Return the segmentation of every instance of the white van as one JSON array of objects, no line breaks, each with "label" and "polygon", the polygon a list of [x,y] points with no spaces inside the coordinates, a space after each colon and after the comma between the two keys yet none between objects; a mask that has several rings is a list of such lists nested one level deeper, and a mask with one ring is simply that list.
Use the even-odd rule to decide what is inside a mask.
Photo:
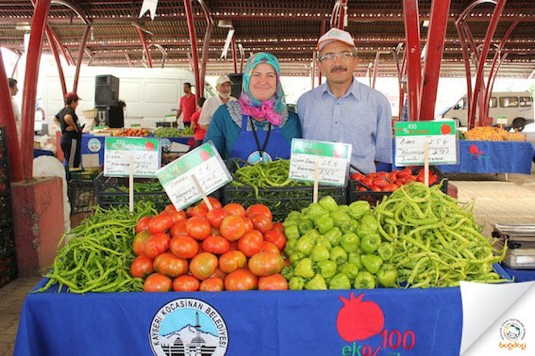
[{"label": "white van", "polygon": [[[528,90],[523,92],[493,92],[489,102],[489,117],[493,117],[493,125],[502,123],[509,127],[522,131],[526,125],[534,122],[534,115],[533,98]],[[455,120],[459,126],[467,126],[467,98],[465,94],[455,105],[445,111],[441,117]],[[505,122],[497,122],[498,118],[503,119]],[[507,119],[506,124],[504,119]]]}]

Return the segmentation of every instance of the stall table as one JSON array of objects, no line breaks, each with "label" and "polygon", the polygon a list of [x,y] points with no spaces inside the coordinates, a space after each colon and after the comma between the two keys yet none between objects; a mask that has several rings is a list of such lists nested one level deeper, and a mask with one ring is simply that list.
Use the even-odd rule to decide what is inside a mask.
[{"label": "stall table", "polygon": [[[462,331],[462,308],[460,288],[439,288],[423,290],[388,289],[329,291],[275,291],[163,293],[89,293],[85,295],[49,292],[28,294],[23,304],[14,355],[150,355],[153,349],[164,355],[161,350],[167,339],[176,348],[192,348],[196,337],[202,337],[207,346],[217,346],[215,355],[236,355],[360,355],[364,354],[393,355],[409,354],[416,355],[453,355],[459,353]],[[343,323],[342,319],[361,320],[359,316],[367,315],[363,325]],[[363,336],[369,328],[374,329],[374,324],[379,333],[370,337]],[[344,303],[342,299],[350,300],[352,294],[357,297],[362,295],[362,300],[355,299]],[[44,278],[35,288],[47,282]]]},{"label": "stall table", "polygon": [[[82,144],[81,151],[82,155],[87,154],[98,154],[99,158],[99,165],[104,165],[105,139],[107,136],[88,134],[83,134],[82,139]],[[160,138],[162,146],[168,145],[172,142],[175,142],[192,146],[193,144],[193,136],[183,136],[179,137],[174,137]]]}]

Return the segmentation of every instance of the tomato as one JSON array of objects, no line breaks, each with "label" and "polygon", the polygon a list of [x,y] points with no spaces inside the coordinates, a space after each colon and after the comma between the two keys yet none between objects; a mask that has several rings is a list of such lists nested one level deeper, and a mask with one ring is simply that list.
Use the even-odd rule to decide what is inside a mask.
[{"label": "tomato", "polygon": [[132,245],[132,250],[134,254],[134,255],[138,256],[144,254],[144,252],[145,246],[147,242],[151,235],[147,230],[143,230],[136,234],[133,240]]},{"label": "tomato", "polygon": [[382,189],[384,187],[389,184],[387,180],[382,177],[378,178],[375,178],[373,181],[373,186],[374,186],[378,187]]},{"label": "tomato", "polygon": [[272,220],[269,216],[262,214],[253,214],[250,218],[250,219],[253,224],[254,228],[262,233],[264,233],[271,230],[272,228]]},{"label": "tomato", "polygon": [[224,218],[222,222],[220,227],[220,231],[221,235],[228,239],[229,241],[233,241],[238,239],[244,235],[246,231],[245,219],[243,217],[234,215],[229,215]]},{"label": "tomato", "polygon": [[370,187],[373,185],[373,180],[370,178],[364,178],[361,180],[361,184],[362,183],[367,186]]},{"label": "tomato", "polygon": [[171,236],[172,237],[183,236],[187,236],[188,234],[186,228],[186,226],[187,220],[180,220],[176,222],[175,222],[171,228],[169,232]]},{"label": "tomato", "polygon": [[207,213],[206,216],[211,226],[215,228],[219,229],[222,221],[228,215],[223,208],[214,208]]},{"label": "tomato", "polygon": [[272,213],[270,209],[266,205],[262,204],[253,204],[246,209],[246,214],[249,219],[252,215],[257,214],[262,214],[268,216],[271,220],[272,218]]},{"label": "tomato", "polygon": [[352,174],[351,173],[350,178],[353,180],[359,180],[359,181],[365,177],[365,175],[361,173],[357,172],[356,172]]},{"label": "tomato", "polygon": [[151,234],[161,233],[165,232],[172,227],[173,223],[173,221],[170,215],[170,214],[164,212],[157,215],[149,221],[148,225],[148,229]]},{"label": "tomato", "polygon": [[272,230],[278,231],[283,234],[285,234],[285,231],[283,223],[279,222],[274,222],[273,225]]},{"label": "tomato", "polygon": [[224,272],[218,267],[210,276],[211,277],[218,277],[222,279],[228,274]]},{"label": "tomato", "polygon": [[397,174],[397,178],[407,178],[413,175],[411,169],[407,168],[406,168],[402,170]]},{"label": "tomato", "polygon": [[276,245],[268,241],[264,240],[262,244],[262,247],[260,251],[266,251],[280,254],[281,251],[278,249]]},{"label": "tomato", "polygon": [[288,290],[288,281],[280,274],[275,274],[268,276],[264,277],[260,277],[258,283],[258,289],[261,290]]},{"label": "tomato", "polygon": [[244,208],[241,204],[235,203],[228,203],[230,204],[226,204],[223,208],[227,214],[236,216],[240,216],[244,217],[246,216],[246,212]]},{"label": "tomato", "polygon": [[281,255],[276,253],[270,252],[260,252],[250,257],[248,264],[249,270],[256,275],[262,277],[267,276],[278,273],[283,269],[284,265],[284,261]]},{"label": "tomato", "polygon": [[187,209],[186,213],[187,217],[200,216],[206,216],[208,210],[206,206],[194,206],[196,207],[191,207]]},{"label": "tomato", "polygon": [[245,217],[246,218],[243,218],[245,225],[245,232],[248,232],[253,230],[254,228],[254,226],[252,222],[249,218]]},{"label": "tomato", "polygon": [[382,171],[378,172],[375,173],[377,177],[386,177],[388,174],[388,172]]},{"label": "tomato", "polygon": [[188,235],[198,240],[203,240],[210,235],[211,230],[211,226],[207,218],[203,216],[193,216],[187,220],[186,226],[186,230]]},{"label": "tomato", "polygon": [[211,277],[206,279],[201,282],[199,287],[199,291],[212,292],[214,292],[223,291],[224,287],[224,281],[222,278],[218,277]]},{"label": "tomato", "polygon": [[204,251],[220,255],[228,251],[229,251],[230,245],[228,240],[221,236],[208,236],[202,243],[202,247]]},{"label": "tomato", "polygon": [[144,292],[166,292],[170,290],[172,285],[172,279],[169,277],[160,273],[153,273],[147,277],[144,283]]},{"label": "tomato", "polygon": [[272,243],[277,247],[279,251],[283,251],[287,241],[287,239],[284,234],[280,232],[275,230],[270,230],[272,231],[265,232],[264,235],[264,239]]},{"label": "tomato", "polygon": [[135,258],[130,267],[130,273],[133,277],[138,278],[144,278],[154,272],[153,264],[153,260],[143,255],[140,255]]},{"label": "tomato", "polygon": [[160,254],[168,251],[170,236],[164,233],[158,233],[150,236],[145,246],[144,250],[144,254],[150,258],[154,258]]},{"label": "tomato", "polygon": [[253,230],[246,233],[238,240],[238,250],[242,251],[248,258],[256,253],[260,252],[263,242],[263,236],[261,232],[257,230]]},{"label": "tomato", "polygon": [[175,206],[171,204],[170,204],[166,206],[164,211],[166,212],[172,217],[173,223],[175,223],[180,220],[184,220],[187,219],[186,213],[182,210],[177,210]]},{"label": "tomato", "polygon": [[[212,207],[212,209],[221,208],[222,208],[222,204],[216,198],[209,196],[207,198],[209,201]],[[204,200],[197,205],[197,206],[203,209],[206,209],[206,211],[209,211],[208,207]]]},{"label": "tomato", "polygon": [[155,271],[170,277],[176,277],[185,274],[188,270],[188,264],[186,260],[182,258],[175,256],[173,253],[167,252],[159,255],[154,259],[153,266]]},{"label": "tomato", "polygon": [[139,232],[148,230],[148,224],[153,217],[151,216],[146,216],[141,218],[140,218],[137,223],[135,229],[136,233],[140,233]]},{"label": "tomato", "polygon": [[407,183],[407,180],[404,178],[399,178],[395,180],[395,183],[398,187],[403,185]]},{"label": "tomato", "polygon": [[225,253],[219,257],[219,267],[222,272],[226,273],[230,273],[238,269],[245,267],[247,262],[247,258],[243,252],[237,250],[233,250]]},{"label": "tomato", "polygon": [[184,292],[191,291],[197,291],[199,288],[200,283],[199,280],[194,277],[190,275],[182,275],[180,276],[175,278],[172,283],[172,289],[175,291],[180,291]]},{"label": "tomato", "polygon": [[200,280],[203,280],[209,277],[215,271],[218,266],[218,258],[214,254],[207,252],[202,252],[191,259],[190,266],[190,270],[193,275]]},{"label": "tomato", "polygon": [[250,271],[246,269],[237,269],[231,273],[226,276],[224,281],[225,289],[229,291],[248,290],[257,289],[258,283],[258,277],[256,276]]},{"label": "tomato", "polygon": [[399,187],[395,184],[387,184],[386,186],[382,188],[382,191],[387,192],[392,192],[394,191]]},{"label": "tomato", "polygon": [[171,239],[169,245],[170,250],[175,256],[186,259],[191,258],[198,254],[199,250],[199,246],[198,241],[188,236],[177,236],[172,238]]}]

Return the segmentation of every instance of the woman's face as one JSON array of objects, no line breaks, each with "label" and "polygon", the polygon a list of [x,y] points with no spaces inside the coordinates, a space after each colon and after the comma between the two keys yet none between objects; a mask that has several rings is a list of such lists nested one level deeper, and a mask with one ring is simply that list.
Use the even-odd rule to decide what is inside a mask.
[{"label": "woman's face", "polygon": [[249,90],[254,98],[260,101],[264,101],[268,100],[275,94],[277,86],[277,76],[275,71],[273,67],[266,63],[260,63],[252,71],[250,80],[249,85]]}]

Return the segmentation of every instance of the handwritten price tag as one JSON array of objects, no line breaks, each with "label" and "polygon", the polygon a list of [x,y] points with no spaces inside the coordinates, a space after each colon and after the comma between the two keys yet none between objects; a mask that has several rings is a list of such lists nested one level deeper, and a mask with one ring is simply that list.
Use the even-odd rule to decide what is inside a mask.
[{"label": "handwritten price tag", "polygon": [[104,176],[115,176],[120,177],[125,176],[129,176],[130,158],[131,156],[133,159],[134,170],[133,174],[137,177],[154,177],[157,171],[160,167],[161,159],[161,152],[158,138],[120,137],[106,137],[105,141],[104,162]]},{"label": "handwritten price tag", "polygon": [[210,141],[202,145],[183,156],[160,169],[156,174],[171,201],[177,209],[181,209],[201,199],[202,195],[192,178],[194,176],[206,194],[209,194],[232,180],[232,177],[225,165],[218,152]]},{"label": "handwritten price tag", "polygon": [[429,148],[428,152],[429,163],[434,164],[457,164],[458,159],[457,140],[454,120],[436,120],[432,121],[410,122],[397,122],[395,128],[395,166],[420,165],[424,164],[425,148],[426,140]]},{"label": "handwritten price tag", "polygon": [[304,181],[314,181],[315,171],[315,165],[318,161],[318,181],[322,184],[340,186],[346,186],[349,172],[349,166],[352,146],[348,144],[306,140],[300,139],[292,139],[289,178]]}]

